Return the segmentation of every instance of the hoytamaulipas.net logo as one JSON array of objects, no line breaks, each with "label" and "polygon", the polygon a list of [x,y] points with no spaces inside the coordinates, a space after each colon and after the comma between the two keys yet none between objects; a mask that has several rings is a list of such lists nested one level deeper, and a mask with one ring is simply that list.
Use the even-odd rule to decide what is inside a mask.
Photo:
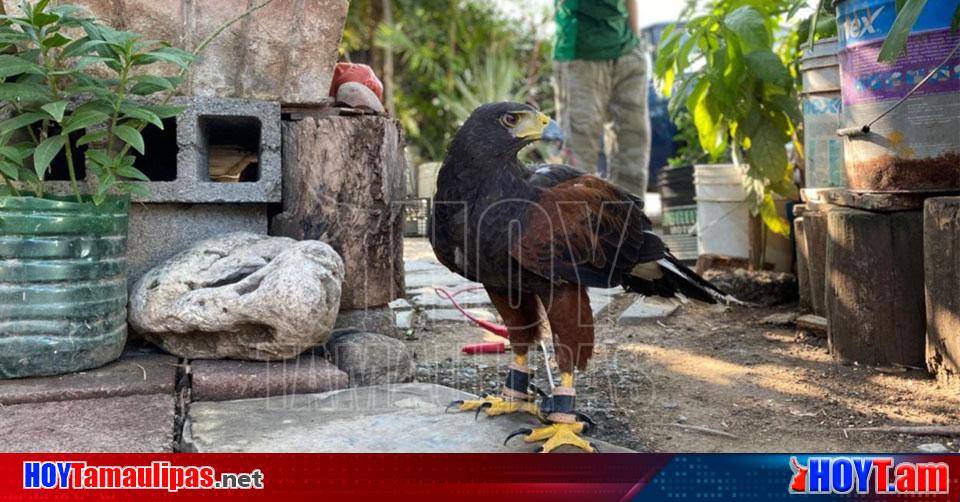
[{"label": "hoytamaulipas.net logo", "polygon": [[165,461],[154,461],[148,465],[126,466],[90,465],[81,461],[24,461],[23,466],[24,471],[23,484],[24,489],[158,489],[173,492],[186,489],[264,489],[264,474],[258,469],[244,473],[218,473],[212,466],[190,466],[174,465]]},{"label": "hoytamaulipas.net logo", "polygon": [[891,457],[809,457],[803,466],[795,457],[791,457],[790,464],[793,474],[789,488],[790,493],[807,494],[899,494],[910,495],[947,494],[949,489],[949,465],[942,462],[930,462],[920,463],[905,461],[897,462]]}]

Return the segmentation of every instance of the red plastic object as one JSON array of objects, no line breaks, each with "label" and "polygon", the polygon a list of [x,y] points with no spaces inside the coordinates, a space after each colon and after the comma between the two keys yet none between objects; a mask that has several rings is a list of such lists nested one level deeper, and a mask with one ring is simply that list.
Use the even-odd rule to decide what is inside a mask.
[{"label": "red plastic object", "polygon": [[463,352],[467,354],[487,354],[504,353],[506,349],[506,344],[503,342],[480,342],[482,343],[477,343],[465,345],[462,349]]},{"label": "red plastic object", "polygon": [[[457,295],[472,290],[479,289],[479,287],[471,287],[459,290],[450,293],[444,288],[434,288],[437,294],[445,297],[452,303],[454,307],[480,327],[498,336],[509,338],[509,332],[505,326],[480,319],[471,314],[462,308],[455,299]],[[503,342],[482,342],[467,345],[462,348],[463,352],[469,354],[494,353],[501,353],[505,352],[506,344]]]},{"label": "red plastic object", "polygon": [[329,93],[330,97],[335,97],[337,90],[342,83],[349,82],[357,82],[363,84],[376,94],[377,98],[383,101],[383,84],[375,74],[371,67],[363,64],[358,64],[341,62],[336,64],[332,81]]}]

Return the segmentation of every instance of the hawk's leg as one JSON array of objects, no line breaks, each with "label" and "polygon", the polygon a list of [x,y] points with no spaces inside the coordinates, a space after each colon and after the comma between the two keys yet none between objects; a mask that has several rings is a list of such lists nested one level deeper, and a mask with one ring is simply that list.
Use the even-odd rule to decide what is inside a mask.
[{"label": "hawk's leg", "polygon": [[458,410],[463,411],[475,410],[478,415],[481,411],[490,416],[519,412],[524,412],[539,416],[539,407],[530,391],[529,380],[531,371],[526,364],[526,356],[516,355],[514,361],[509,367],[507,377],[501,389],[501,395],[497,396],[487,395],[475,400],[461,400],[455,401],[449,406],[457,406]]},{"label": "hawk's leg", "polygon": [[511,348],[514,354],[514,361],[509,365],[506,379],[498,396],[483,396],[479,399],[458,401],[452,402],[448,408],[455,406],[461,411],[476,410],[476,414],[483,412],[490,416],[519,412],[525,412],[540,417],[539,407],[530,388],[531,370],[527,364],[527,356],[530,345],[536,342],[540,335],[544,318],[539,300],[535,295],[528,293],[508,292],[487,288],[487,292],[508,328],[510,334]]},{"label": "hawk's leg", "polygon": [[578,435],[587,431],[592,424],[591,420],[576,410],[576,393],[574,383],[574,369],[585,370],[592,354],[594,339],[593,319],[586,288],[575,284],[566,284],[555,287],[550,296],[542,298],[553,333],[554,350],[561,373],[560,385],[552,389],[551,395],[545,398],[541,407],[541,413],[549,425],[535,429],[522,429],[511,434],[506,440],[523,433],[526,442],[545,441],[540,451],[547,453],[563,445],[570,445],[589,452],[597,451],[596,447]]}]

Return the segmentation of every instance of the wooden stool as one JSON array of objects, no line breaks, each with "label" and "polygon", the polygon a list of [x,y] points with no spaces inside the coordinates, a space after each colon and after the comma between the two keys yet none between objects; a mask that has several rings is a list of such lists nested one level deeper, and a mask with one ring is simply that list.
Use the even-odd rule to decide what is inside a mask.
[{"label": "wooden stool", "polygon": [[926,366],[939,380],[960,384],[960,197],[941,197],[927,200],[924,207],[924,257],[927,331],[926,344]]},{"label": "wooden stool", "polygon": [[[923,214],[919,207],[923,200],[913,195],[902,197],[896,194],[872,194],[865,196],[848,192],[830,201],[845,206],[857,204],[874,208],[867,210],[836,206],[827,213],[826,252],[826,306],[829,329],[829,347],[835,358],[870,365],[902,364],[909,366],[923,366],[925,357],[925,325],[923,247]],[[809,221],[804,221],[809,236]]]}]

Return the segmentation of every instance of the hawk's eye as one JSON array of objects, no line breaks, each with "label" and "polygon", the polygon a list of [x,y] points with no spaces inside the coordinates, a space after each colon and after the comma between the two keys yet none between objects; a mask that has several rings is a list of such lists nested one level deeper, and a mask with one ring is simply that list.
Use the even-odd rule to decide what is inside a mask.
[{"label": "hawk's eye", "polygon": [[520,118],[519,114],[515,113],[506,113],[501,118],[501,122],[505,127],[510,128],[516,127],[520,123]]}]

